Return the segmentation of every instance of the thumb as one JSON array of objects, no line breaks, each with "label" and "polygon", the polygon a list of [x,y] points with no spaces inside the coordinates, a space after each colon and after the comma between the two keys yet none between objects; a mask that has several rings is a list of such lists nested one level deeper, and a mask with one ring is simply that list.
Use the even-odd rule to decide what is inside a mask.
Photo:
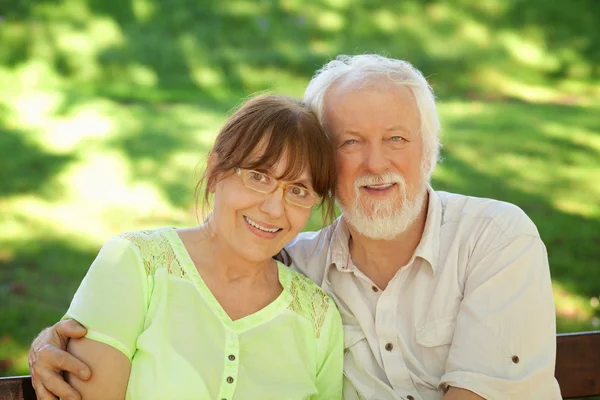
[{"label": "thumb", "polygon": [[86,335],[87,331],[85,327],[75,320],[71,319],[58,322],[55,326],[54,332],[56,333],[60,342],[66,344],[67,341],[72,338],[74,339],[83,337]]}]

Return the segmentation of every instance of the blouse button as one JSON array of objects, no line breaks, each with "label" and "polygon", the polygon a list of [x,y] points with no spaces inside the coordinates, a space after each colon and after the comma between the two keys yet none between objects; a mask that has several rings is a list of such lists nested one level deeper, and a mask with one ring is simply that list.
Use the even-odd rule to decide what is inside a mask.
[{"label": "blouse button", "polygon": [[407,400],[414,400],[414,397],[410,395],[408,395],[407,398]]},{"label": "blouse button", "polygon": [[230,376],[231,377],[227,377],[226,381],[231,384],[232,382],[233,384],[234,379]]},{"label": "blouse button", "polygon": [[372,291],[374,292],[378,292],[379,291],[378,287],[377,287],[373,285],[372,287]]},{"label": "blouse button", "polygon": [[228,358],[230,361],[234,361],[236,359],[235,355],[232,354],[228,356]]},{"label": "blouse button", "polygon": [[519,363],[520,360],[518,356],[514,355],[512,358],[512,362],[516,364]]},{"label": "blouse button", "polygon": [[390,352],[392,351],[393,347],[392,343],[388,343],[385,345],[385,349]]}]

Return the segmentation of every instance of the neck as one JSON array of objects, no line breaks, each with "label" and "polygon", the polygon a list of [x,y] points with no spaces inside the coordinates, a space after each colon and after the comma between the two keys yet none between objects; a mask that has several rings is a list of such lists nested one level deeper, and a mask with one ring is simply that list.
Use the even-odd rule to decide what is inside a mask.
[{"label": "neck", "polygon": [[386,288],[390,281],[396,274],[399,270],[409,262],[421,240],[425,226],[428,208],[429,193],[424,197],[422,209],[415,220],[406,230],[391,240],[383,240],[373,239],[360,234],[349,224],[347,224],[351,235],[349,246],[352,260],[354,264],[382,290]]},{"label": "neck", "polygon": [[245,280],[254,281],[260,281],[272,276],[270,275],[277,271],[276,262],[272,259],[257,261],[250,261],[238,255],[221,240],[218,235],[212,233],[207,225],[206,225],[180,233],[181,237],[187,234],[187,244],[188,250],[199,272],[204,277],[209,276],[222,282],[229,282]]}]

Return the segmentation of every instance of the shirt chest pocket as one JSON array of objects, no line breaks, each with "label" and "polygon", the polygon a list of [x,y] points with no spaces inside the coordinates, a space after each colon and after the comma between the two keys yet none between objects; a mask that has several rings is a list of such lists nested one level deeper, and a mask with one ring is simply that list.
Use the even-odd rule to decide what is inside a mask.
[{"label": "shirt chest pocket", "polygon": [[419,345],[430,348],[431,347],[443,346],[451,344],[456,325],[456,317],[446,317],[427,322],[416,329],[416,340]]},{"label": "shirt chest pocket", "polygon": [[430,375],[437,378],[441,377],[445,371],[445,367],[456,326],[456,317],[445,317],[439,319],[433,320],[423,324],[416,329],[416,341],[419,346],[418,357],[421,361],[424,369]]}]

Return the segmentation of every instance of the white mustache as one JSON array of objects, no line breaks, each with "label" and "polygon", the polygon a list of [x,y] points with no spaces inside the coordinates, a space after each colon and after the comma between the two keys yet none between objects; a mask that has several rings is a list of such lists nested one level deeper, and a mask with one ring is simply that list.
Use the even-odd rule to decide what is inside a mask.
[{"label": "white mustache", "polygon": [[375,175],[372,174],[368,175],[364,175],[358,178],[355,182],[355,188],[359,188],[365,186],[380,184],[399,183],[404,183],[404,179],[400,174],[391,172],[386,172],[386,173]]}]

